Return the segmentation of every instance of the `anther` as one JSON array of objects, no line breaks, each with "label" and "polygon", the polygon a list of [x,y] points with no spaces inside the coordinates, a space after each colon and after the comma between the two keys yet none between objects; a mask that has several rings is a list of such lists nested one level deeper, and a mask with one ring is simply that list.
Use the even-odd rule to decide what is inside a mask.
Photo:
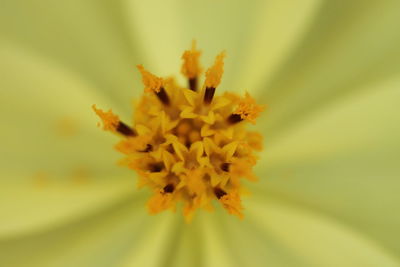
[{"label": "anther", "polygon": [[157,96],[162,103],[167,106],[170,104],[170,100],[167,93],[165,92],[167,91],[163,88],[165,87],[161,87],[158,92],[155,91],[156,96]]},{"label": "anther", "polygon": [[119,122],[116,128],[116,131],[123,135],[129,137],[127,136],[132,137],[137,136],[137,132],[135,130],[128,126],[124,123],[120,121]]},{"label": "anther", "polygon": [[149,152],[153,151],[153,146],[151,144],[147,144],[145,149],[138,151],[139,152]]},{"label": "anther", "polygon": [[127,137],[132,137],[137,136],[137,132],[132,128],[127,125],[121,121],[120,121],[118,116],[116,115],[110,110],[106,112],[100,109],[97,109],[95,105],[93,105],[92,108],[101,119],[103,122],[103,128],[104,130],[108,130],[113,132],[117,132]]},{"label": "anther", "polygon": [[235,124],[241,122],[243,120],[241,116],[242,115],[236,114],[232,114],[227,118],[227,122],[230,124]]},{"label": "anther", "polygon": [[198,81],[197,77],[193,77],[195,78],[189,78],[188,81],[189,89],[191,89],[193,91],[197,91],[197,85]]},{"label": "anther", "polygon": [[240,121],[239,118],[240,116],[241,120],[245,120],[251,123],[255,124],[255,120],[264,109],[264,106],[258,105],[256,104],[255,99],[251,97],[247,92],[245,96],[242,100],[241,100],[237,108],[234,112],[229,118],[228,120],[232,123],[236,123]]},{"label": "anther", "polygon": [[161,162],[157,163],[148,164],[150,165],[148,166],[151,173],[152,172],[161,172],[164,167],[164,164]]},{"label": "anther", "polygon": [[221,170],[223,170],[225,172],[229,172],[230,163],[222,163],[220,166]]},{"label": "anther", "polygon": [[173,193],[173,192],[175,188],[173,184],[168,184],[163,188],[163,192],[166,193]]},{"label": "anther", "polygon": [[138,65],[137,67],[141,73],[142,77],[143,84],[145,85],[145,90],[149,92],[154,92],[161,102],[165,105],[169,105],[170,101],[168,95],[163,86],[163,79],[154,75],[148,71],[144,69],[143,65]]},{"label": "anther", "polygon": [[213,87],[206,87],[203,102],[204,100],[204,103],[208,105],[209,104],[211,103],[215,92],[215,88]]},{"label": "anther", "polygon": [[218,187],[215,187],[214,189],[214,193],[217,198],[220,199],[227,194],[225,191]]},{"label": "anther", "polygon": [[186,76],[188,79],[188,85],[191,90],[196,91],[197,91],[197,78],[201,72],[201,68],[199,64],[199,58],[201,54],[201,52],[200,51],[196,49],[196,43],[194,39],[192,42],[192,46],[191,50],[188,50],[184,52],[182,56],[183,62],[181,70],[182,74]]}]

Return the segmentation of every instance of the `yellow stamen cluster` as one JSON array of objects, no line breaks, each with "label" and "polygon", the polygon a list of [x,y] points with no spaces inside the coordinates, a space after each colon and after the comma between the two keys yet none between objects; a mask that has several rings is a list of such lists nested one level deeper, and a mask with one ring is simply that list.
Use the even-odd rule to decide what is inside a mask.
[{"label": "yellow stamen cluster", "polygon": [[[119,133],[124,137],[116,146],[117,150],[126,156],[120,163],[137,172],[139,185],[151,188],[154,194],[147,203],[150,214],[154,214],[168,209],[175,210],[178,203],[183,203],[183,214],[188,221],[198,208],[211,210],[213,200],[218,201],[229,213],[243,218],[243,209],[240,196],[243,192],[242,179],[253,181],[257,179],[251,170],[258,160],[254,152],[262,149],[262,138],[259,133],[246,131],[246,121],[253,122],[262,110],[247,93],[244,98],[231,93],[226,93],[221,96],[214,96],[215,89],[220,83],[223,72],[223,60],[226,53],[221,53],[217,57],[213,66],[208,69],[202,90],[196,91],[197,86],[190,88],[181,87],[175,83],[174,79],[162,79],[152,74],[139,65],[146,92],[135,107],[136,110],[132,128],[121,122],[111,111],[105,112],[93,107],[103,121],[104,129]],[[190,79],[199,74],[198,58],[200,54],[193,46],[191,51],[186,51],[183,56],[182,72]]]}]

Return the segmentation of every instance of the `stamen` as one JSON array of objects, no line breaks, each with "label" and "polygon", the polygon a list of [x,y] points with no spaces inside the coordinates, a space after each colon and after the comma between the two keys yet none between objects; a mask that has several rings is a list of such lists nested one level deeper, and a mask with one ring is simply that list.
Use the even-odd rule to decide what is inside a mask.
[{"label": "stamen", "polygon": [[148,168],[149,167],[150,172],[161,172],[163,169],[164,168],[164,164],[161,162],[157,162],[159,163],[155,163],[149,164]]},{"label": "stamen", "polygon": [[173,192],[175,188],[173,184],[167,184],[163,189],[164,193],[173,193]]},{"label": "stamen", "polygon": [[238,114],[231,114],[228,118],[227,120],[229,124],[235,124],[241,122],[243,120],[241,116]]},{"label": "stamen", "polygon": [[210,104],[213,98],[215,92],[215,88],[220,84],[223,72],[223,71],[225,52],[221,52],[216,58],[213,66],[208,69],[206,73],[205,88],[206,88],[204,96],[204,103],[206,104]]},{"label": "stamen", "polygon": [[224,172],[229,172],[230,163],[222,163],[220,166],[221,170],[226,171]]},{"label": "stamen", "polygon": [[103,129],[108,131],[117,132],[125,136],[130,137],[137,136],[137,134],[135,130],[131,128],[121,121],[120,121],[118,116],[114,114],[113,114],[112,110],[105,112],[103,110],[99,109],[96,108],[96,105],[91,106],[96,113],[102,120],[103,124]]},{"label": "stamen", "polygon": [[[255,124],[255,120],[264,109],[264,106],[258,105],[256,104],[255,99],[251,97],[248,93],[246,93],[245,98],[242,99],[234,113],[228,118],[228,122],[235,123],[239,122],[239,121],[243,120],[247,120],[253,124]],[[238,116],[240,116],[240,120],[239,120]]]},{"label": "stamen", "polygon": [[237,193],[228,193],[230,194],[226,194],[220,198],[219,199],[221,203],[222,203],[224,207],[228,212],[229,213],[238,216],[239,218],[243,218],[243,214],[242,212],[243,208],[241,204],[241,200],[239,194]]},{"label": "stamen", "polygon": [[110,110],[106,112],[100,109],[97,109],[96,105],[92,105],[92,108],[95,112],[101,119],[103,123],[103,130],[114,131],[115,131],[120,121],[118,116],[114,114],[113,113],[111,109]]},{"label": "stamen", "polygon": [[225,191],[218,187],[215,187],[214,189],[214,193],[217,198],[220,199],[227,194]]},{"label": "stamen", "polygon": [[197,77],[193,77],[195,78],[189,78],[188,81],[189,89],[191,89],[193,91],[197,91],[198,84],[198,80]]},{"label": "stamen", "polygon": [[165,87],[161,87],[159,91],[160,92],[156,92],[156,95],[163,104],[167,106],[170,104],[170,101],[168,96],[164,88]]},{"label": "stamen", "polygon": [[138,65],[137,68],[138,68],[142,75],[142,79],[143,83],[145,86],[145,91],[150,92],[154,92],[159,99],[163,104],[169,106],[170,102],[168,95],[163,86],[163,79],[156,76],[144,69],[143,65]]},{"label": "stamen", "polygon": [[211,87],[207,87],[205,90],[204,99],[204,103],[208,105],[209,104],[212,102],[213,97],[215,93],[215,89],[217,88]]},{"label": "stamen", "polygon": [[137,136],[137,135],[136,131],[128,126],[124,123],[120,121],[116,129],[116,131],[122,134],[122,135],[129,136],[134,137],[132,136]]},{"label": "stamen", "polygon": [[151,152],[153,150],[153,146],[151,144],[147,144],[145,149],[138,152]]},{"label": "stamen", "polygon": [[197,91],[197,78],[201,72],[201,68],[199,64],[199,58],[201,54],[201,51],[197,50],[196,49],[196,43],[194,39],[192,42],[192,46],[191,50],[188,50],[183,53],[182,58],[184,62],[183,62],[181,70],[182,74],[188,78],[188,80],[189,88],[194,91]]}]

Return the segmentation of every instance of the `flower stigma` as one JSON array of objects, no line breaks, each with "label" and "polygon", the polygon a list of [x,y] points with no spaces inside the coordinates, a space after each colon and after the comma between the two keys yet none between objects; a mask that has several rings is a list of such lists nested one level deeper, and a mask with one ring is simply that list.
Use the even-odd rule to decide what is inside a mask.
[{"label": "flower stigma", "polygon": [[183,203],[183,215],[189,222],[198,208],[212,210],[212,201],[216,200],[231,214],[243,219],[243,207],[241,203],[241,196],[244,191],[242,179],[255,181],[256,177],[252,170],[257,160],[256,151],[262,151],[262,137],[259,133],[246,130],[247,122],[255,124],[257,118],[264,109],[247,93],[242,97],[233,93],[226,92],[220,96],[215,96],[216,88],[220,85],[224,69],[225,51],[216,56],[214,64],[205,73],[205,79],[202,88],[198,91],[198,84],[202,69],[199,64],[200,52],[193,41],[192,48],[184,52],[182,56],[183,62],[181,72],[187,79],[187,86],[179,86],[173,78],[161,78],[151,73],[141,65],[137,66],[144,85],[144,94],[136,105],[132,126],[125,124],[110,110],[105,112],[93,105],[93,110],[101,119],[104,130],[113,132],[122,138],[114,148],[125,156],[119,163],[133,170],[138,174],[138,187],[149,187],[154,195],[148,200],[147,207],[151,215],[166,210],[176,210],[178,203]]}]

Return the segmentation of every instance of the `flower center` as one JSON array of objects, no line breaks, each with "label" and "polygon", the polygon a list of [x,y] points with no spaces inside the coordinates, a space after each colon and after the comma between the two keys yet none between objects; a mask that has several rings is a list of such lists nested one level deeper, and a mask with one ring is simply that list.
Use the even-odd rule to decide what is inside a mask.
[{"label": "flower center", "polygon": [[106,112],[93,106],[94,110],[103,122],[103,129],[116,133],[123,139],[114,147],[125,156],[121,163],[136,172],[139,177],[139,186],[149,187],[154,193],[147,205],[150,213],[154,214],[168,209],[175,210],[178,202],[184,202],[183,214],[189,221],[198,208],[208,209],[212,208],[212,201],[217,200],[230,213],[243,218],[243,209],[240,196],[243,190],[242,179],[255,180],[252,169],[256,162],[255,151],[260,151],[262,147],[262,138],[259,133],[246,131],[246,122],[255,123],[255,119],[264,108],[256,104],[254,99],[247,93],[244,98],[226,91],[222,96],[215,96],[216,89],[220,84],[223,72],[225,52],[220,53],[211,67],[206,71],[204,85],[198,90],[199,77],[202,71],[199,62],[200,53],[193,42],[192,48],[183,54],[182,74],[186,76],[188,81],[187,88],[179,86],[172,77],[164,79],[156,76],[145,69],[142,65],[138,66],[146,92],[135,107],[134,127],[129,126],[123,122],[110,110]]}]

